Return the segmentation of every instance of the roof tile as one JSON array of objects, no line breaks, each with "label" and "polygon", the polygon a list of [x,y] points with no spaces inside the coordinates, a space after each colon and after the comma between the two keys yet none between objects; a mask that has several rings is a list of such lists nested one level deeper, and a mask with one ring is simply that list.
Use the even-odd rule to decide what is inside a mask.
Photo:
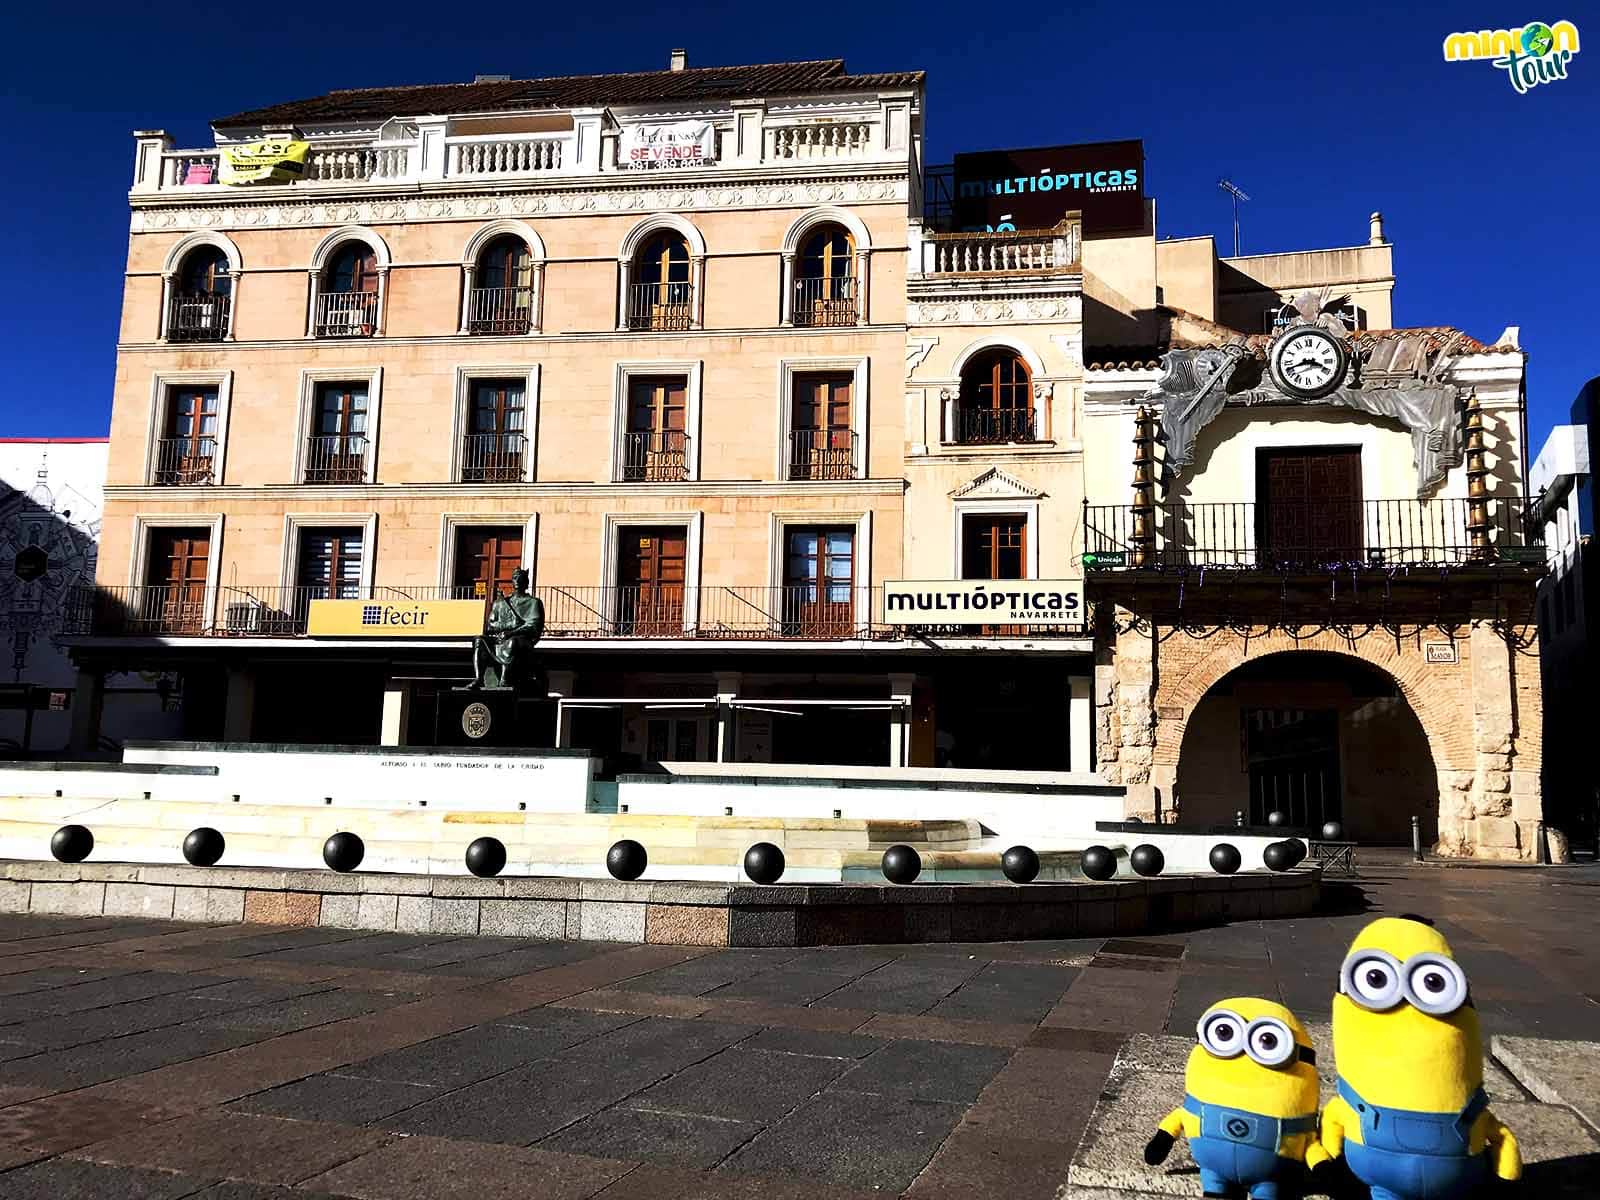
[{"label": "roof tile", "polygon": [[921,86],[925,74],[919,71],[847,75],[843,59],[810,61],[470,83],[432,84],[346,89],[233,114],[212,121],[214,128],[350,120],[381,121],[395,116],[448,115],[471,112],[550,109],[657,102],[686,102],[753,97]]}]

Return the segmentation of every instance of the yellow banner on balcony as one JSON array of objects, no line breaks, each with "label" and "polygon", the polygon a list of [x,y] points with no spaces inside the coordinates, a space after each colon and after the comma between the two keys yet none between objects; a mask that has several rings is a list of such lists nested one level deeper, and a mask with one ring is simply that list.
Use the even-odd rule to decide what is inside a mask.
[{"label": "yellow banner on balcony", "polygon": [[314,599],[309,602],[307,634],[316,637],[420,638],[472,638],[482,633],[485,619],[485,601],[480,599],[414,600],[371,599],[365,600]]},{"label": "yellow banner on balcony", "polygon": [[230,185],[238,185],[262,182],[291,182],[301,180],[304,176],[308,143],[296,141],[262,141],[221,148],[220,183]]}]

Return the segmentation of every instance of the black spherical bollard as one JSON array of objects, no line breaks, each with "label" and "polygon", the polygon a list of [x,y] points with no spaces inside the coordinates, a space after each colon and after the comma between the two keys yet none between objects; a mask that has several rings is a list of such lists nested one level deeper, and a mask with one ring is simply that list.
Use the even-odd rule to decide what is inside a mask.
[{"label": "black spherical bollard", "polygon": [[186,837],[182,845],[182,852],[186,861],[192,865],[207,867],[215,865],[223,856],[225,849],[225,840],[222,834],[214,828],[201,827],[193,830]]},{"label": "black spherical bollard", "polygon": [[1031,882],[1038,876],[1040,869],[1039,855],[1027,845],[1017,845],[1006,850],[1001,859],[1001,871],[1007,879],[1015,883],[1023,884]]},{"label": "black spherical bollard", "polygon": [[1286,842],[1274,842],[1269,844],[1263,849],[1262,856],[1264,865],[1270,870],[1276,872],[1281,872],[1289,869],[1293,864],[1292,852]]},{"label": "black spherical bollard", "polygon": [[1152,877],[1160,875],[1165,866],[1164,855],[1156,845],[1146,843],[1136,846],[1130,854],[1130,864],[1134,871],[1141,876]]},{"label": "black spherical bollard", "polygon": [[1284,843],[1290,855],[1290,867],[1297,865],[1308,856],[1308,847],[1303,840],[1296,838],[1285,839]]},{"label": "black spherical bollard", "polygon": [[1210,865],[1215,872],[1222,874],[1232,874],[1238,871],[1242,864],[1242,856],[1237,847],[1229,843],[1219,843],[1211,849],[1209,856]]},{"label": "black spherical bollard", "polygon": [[914,848],[904,845],[894,845],[884,852],[882,859],[882,872],[889,881],[898,884],[909,884],[915,881],[921,872],[921,857]]},{"label": "black spherical bollard", "polygon": [[1344,837],[1344,831],[1341,823],[1337,821],[1329,821],[1323,825],[1320,832],[1322,840],[1332,842],[1342,841]]},{"label": "black spherical bollard", "polygon": [[1117,862],[1115,854],[1107,847],[1100,845],[1093,845],[1082,851],[1080,858],[1080,866],[1084,875],[1092,880],[1103,881],[1111,879],[1117,872]]},{"label": "black spherical bollard", "polygon": [[481,877],[491,877],[499,874],[506,864],[507,852],[503,843],[494,837],[485,836],[476,839],[470,843],[465,853],[465,865],[473,875]]},{"label": "black spherical bollard", "polygon": [[325,841],[323,849],[323,860],[329,868],[341,873],[353,871],[359,866],[364,856],[364,843],[358,835],[347,831],[343,831],[334,834]]},{"label": "black spherical bollard", "polygon": [[637,880],[646,870],[648,863],[648,856],[646,850],[639,842],[629,839],[624,839],[613,844],[608,851],[606,858],[607,871],[615,878],[625,881]]},{"label": "black spherical bollard", "polygon": [[1273,810],[1267,814],[1266,819],[1267,825],[1273,827],[1282,827],[1288,824],[1288,816],[1280,810]]},{"label": "black spherical bollard", "polygon": [[744,874],[756,884],[773,884],[783,875],[785,867],[785,857],[780,847],[768,842],[760,842],[753,845],[746,851],[743,862]]},{"label": "black spherical bollard", "polygon": [[60,827],[52,836],[50,844],[52,855],[59,861],[67,863],[76,863],[84,861],[92,852],[94,844],[92,832],[85,826],[73,824]]}]

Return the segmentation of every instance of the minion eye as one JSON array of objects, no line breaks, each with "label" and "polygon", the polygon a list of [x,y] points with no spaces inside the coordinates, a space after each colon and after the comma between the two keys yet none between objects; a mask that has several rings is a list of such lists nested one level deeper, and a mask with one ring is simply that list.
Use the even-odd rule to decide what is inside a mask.
[{"label": "minion eye", "polygon": [[1405,998],[1400,963],[1392,956],[1377,950],[1362,950],[1347,958],[1341,969],[1341,991],[1363,1007],[1376,1011],[1383,1011],[1394,1007]]},{"label": "minion eye", "polygon": [[1236,1057],[1245,1051],[1245,1036],[1246,1024],[1240,1017],[1228,1010],[1218,1010],[1204,1015],[1198,1027],[1198,1037],[1202,1046],[1213,1055],[1222,1058]]},{"label": "minion eye", "polygon": [[1249,1025],[1246,1036],[1246,1051],[1251,1059],[1264,1066],[1279,1067],[1293,1060],[1297,1055],[1297,1046],[1292,1033],[1286,1024],[1274,1018],[1258,1018]]},{"label": "minion eye", "polygon": [[1452,960],[1438,954],[1424,953],[1415,956],[1406,962],[1405,989],[1407,997],[1416,1008],[1429,1015],[1442,1016],[1459,1009],[1467,998],[1468,990],[1466,978],[1459,965]]}]

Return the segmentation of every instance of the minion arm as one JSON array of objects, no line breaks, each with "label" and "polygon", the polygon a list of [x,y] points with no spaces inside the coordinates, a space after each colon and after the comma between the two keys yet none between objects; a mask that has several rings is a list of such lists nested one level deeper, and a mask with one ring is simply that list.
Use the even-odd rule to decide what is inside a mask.
[{"label": "minion arm", "polygon": [[1319,1138],[1309,1145],[1306,1157],[1307,1165],[1313,1169],[1322,1162],[1337,1158],[1342,1155],[1347,1117],[1352,1115],[1343,1099],[1335,1096],[1324,1108],[1320,1123]]},{"label": "minion arm", "polygon": [[1511,1130],[1490,1112],[1484,1112],[1479,1119],[1495,1176],[1499,1179],[1507,1181],[1518,1181],[1522,1174],[1522,1163],[1519,1146]]},{"label": "minion arm", "polygon": [[1159,1124],[1159,1129],[1175,1139],[1185,1132],[1186,1117],[1191,1123],[1193,1118],[1181,1107],[1175,1109],[1164,1118]]}]

